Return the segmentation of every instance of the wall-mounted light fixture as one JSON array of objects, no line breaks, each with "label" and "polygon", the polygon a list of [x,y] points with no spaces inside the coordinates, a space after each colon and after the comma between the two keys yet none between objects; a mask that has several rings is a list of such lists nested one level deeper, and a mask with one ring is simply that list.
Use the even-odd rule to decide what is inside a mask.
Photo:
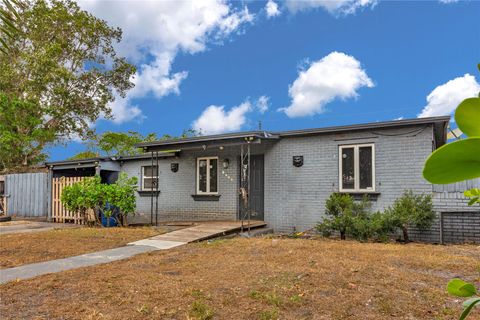
[{"label": "wall-mounted light fixture", "polygon": [[298,167],[299,167],[303,166],[303,162],[304,162],[303,156],[293,156],[293,166]]},{"label": "wall-mounted light fixture", "polygon": [[228,158],[223,160],[223,164],[221,165],[223,165],[223,169],[228,169],[230,162]]}]

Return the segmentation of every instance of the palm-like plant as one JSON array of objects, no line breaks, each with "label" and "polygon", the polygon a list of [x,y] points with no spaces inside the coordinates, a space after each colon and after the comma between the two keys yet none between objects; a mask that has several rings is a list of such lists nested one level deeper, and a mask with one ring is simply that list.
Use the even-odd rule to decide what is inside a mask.
[{"label": "palm-like plant", "polygon": [[10,47],[8,43],[12,40],[16,38],[15,37],[19,32],[18,23],[20,19],[20,15],[18,13],[16,8],[21,6],[19,0],[3,0],[0,4],[0,52],[7,55]]}]

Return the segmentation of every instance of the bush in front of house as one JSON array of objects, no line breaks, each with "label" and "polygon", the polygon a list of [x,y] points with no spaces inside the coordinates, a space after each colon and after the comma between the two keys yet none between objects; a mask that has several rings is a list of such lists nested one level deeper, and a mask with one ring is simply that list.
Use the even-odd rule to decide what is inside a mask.
[{"label": "bush in front of house", "polygon": [[367,196],[364,196],[361,201],[355,201],[353,197],[348,194],[332,193],[326,201],[325,212],[327,216],[323,221],[317,224],[316,230],[324,236],[329,237],[334,234],[339,234],[342,241],[348,237],[358,240],[363,241],[373,240],[378,241],[389,241],[390,235],[398,230],[402,231],[405,242],[409,241],[407,226],[413,225],[421,229],[429,228],[434,218],[433,206],[431,196],[427,195],[417,195],[410,191],[405,191],[403,195],[395,201],[393,205],[388,208],[383,212],[370,212],[371,204]]},{"label": "bush in front of house", "polygon": [[[101,210],[108,221],[114,212],[114,208],[118,208],[118,213],[114,216],[119,225],[126,225],[126,216],[135,214],[136,203],[135,192],[137,188],[137,178],[133,177],[129,179],[126,173],[120,173],[119,178],[114,184],[102,184],[99,176],[84,179],[77,183],[64,187],[61,198],[62,204],[69,210],[80,213],[83,219],[87,220],[86,213],[91,209],[97,212]],[[98,215],[95,214],[96,224],[100,223]]]},{"label": "bush in front of house", "polygon": [[370,238],[375,234],[375,230],[373,230],[371,221],[374,216],[370,211],[371,204],[367,196],[363,197],[361,201],[355,201],[350,194],[332,193],[326,201],[325,212],[327,216],[322,222],[317,224],[316,229],[324,236],[328,237],[335,233],[340,234],[340,237],[343,241],[348,236],[360,240],[366,240]]},{"label": "bush in front of house", "polygon": [[404,242],[409,242],[408,226],[414,226],[422,230],[430,228],[435,216],[432,199],[430,195],[419,194],[415,194],[410,190],[404,192],[400,198],[396,199],[392,206],[388,207],[384,212],[384,214],[390,221],[395,228],[401,230]]}]

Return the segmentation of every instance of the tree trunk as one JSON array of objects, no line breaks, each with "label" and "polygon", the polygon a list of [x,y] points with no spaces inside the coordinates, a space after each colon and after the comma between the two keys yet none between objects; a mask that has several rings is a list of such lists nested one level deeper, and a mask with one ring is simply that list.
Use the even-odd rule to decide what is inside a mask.
[{"label": "tree trunk", "polygon": [[345,230],[341,230],[340,232],[341,240],[346,240],[346,231]]},{"label": "tree trunk", "polygon": [[408,230],[406,225],[403,225],[402,228],[403,235],[405,243],[406,243],[410,242],[408,234]]}]

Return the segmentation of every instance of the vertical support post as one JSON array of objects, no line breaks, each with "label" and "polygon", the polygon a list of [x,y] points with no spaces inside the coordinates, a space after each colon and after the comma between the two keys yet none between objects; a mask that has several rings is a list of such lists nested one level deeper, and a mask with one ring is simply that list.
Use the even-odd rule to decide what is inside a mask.
[{"label": "vertical support post", "polygon": [[240,191],[241,203],[240,210],[241,228],[241,232],[244,232],[245,227],[244,223],[246,218],[248,222],[247,228],[249,234],[251,229],[250,224],[251,217],[250,202],[250,140],[246,139],[246,145],[244,144],[241,145],[240,171]]},{"label": "vertical support post", "polygon": [[247,188],[248,201],[247,203],[248,223],[248,235],[250,235],[251,227],[251,214],[250,195],[250,165],[251,167],[250,158],[250,141],[248,141],[247,148],[247,169],[248,167],[247,177],[248,181],[247,186],[248,190]]},{"label": "vertical support post", "polygon": [[[151,221],[151,225],[153,225],[153,198],[154,194],[153,186],[149,189],[151,190],[150,197],[150,205]],[[150,167],[152,174],[153,172],[153,167],[154,161],[153,157],[154,155],[153,151],[151,151],[151,169]],[[143,178],[144,172],[142,172],[142,185],[143,183]]]},{"label": "vertical support post", "polygon": [[240,166],[240,190],[239,195],[240,199],[239,204],[240,204],[239,211],[239,217],[241,221],[241,233],[243,233],[244,229],[244,216],[243,218],[244,210],[243,194],[244,180],[243,162],[244,160],[244,149],[243,145],[241,145]]},{"label": "vertical support post", "polygon": [[158,203],[159,191],[159,168],[158,155],[158,151],[156,151],[156,179],[154,180],[155,182],[155,192],[156,190],[155,199],[155,225],[158,226]]},{"label": "vertical support post", "polygon": [[443,212],[441,212],[439,213],[440,227],[439,231],[440,233],[440,244],[444,245],[444,217]]}]

